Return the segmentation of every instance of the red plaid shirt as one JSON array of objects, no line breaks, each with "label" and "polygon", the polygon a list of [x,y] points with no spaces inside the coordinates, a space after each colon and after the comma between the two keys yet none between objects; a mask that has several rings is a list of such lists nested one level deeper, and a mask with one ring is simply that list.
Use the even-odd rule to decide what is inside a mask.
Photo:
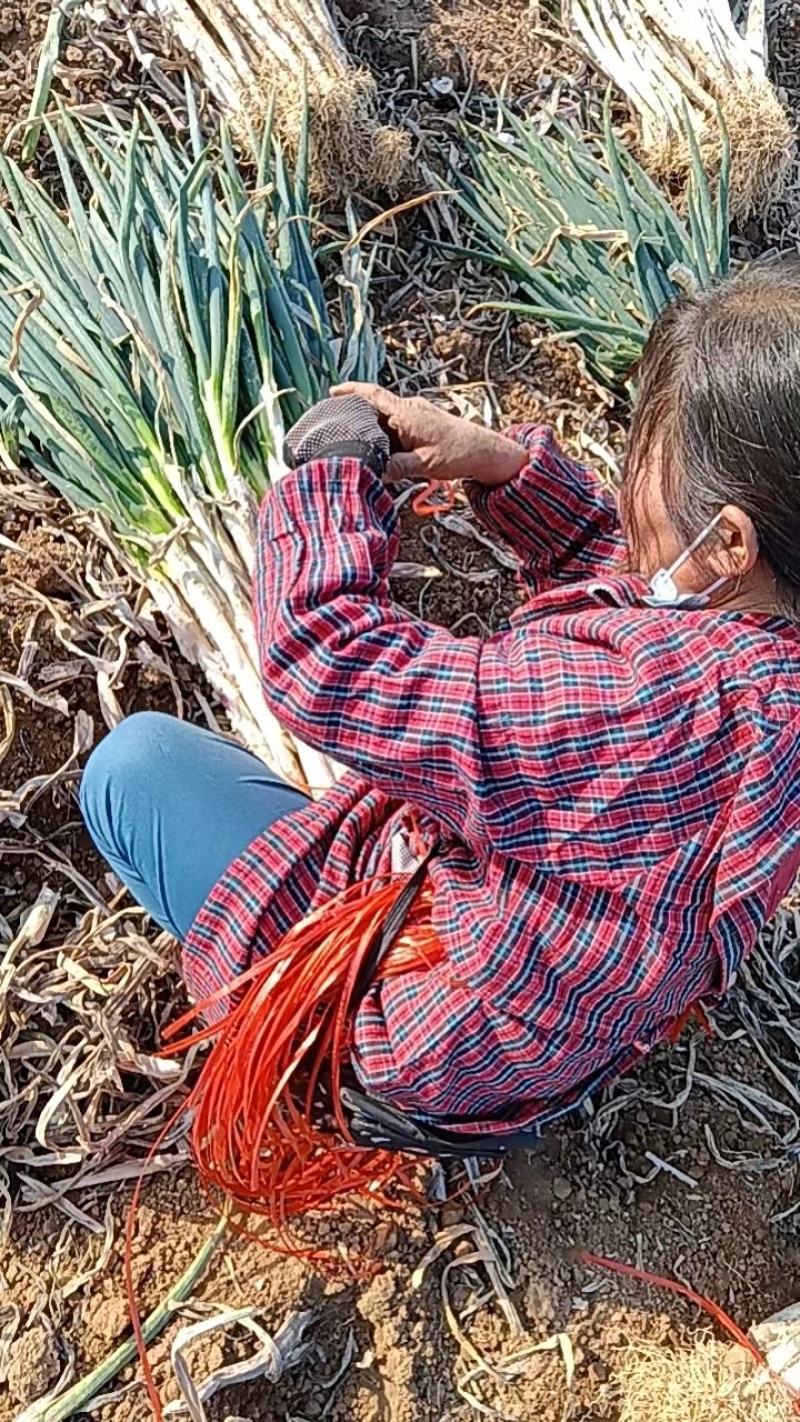
[{"label": "red plaid shirt", "polygon": [[782,618],[747,612],[650,608],[642,578],[622,572],[616,507],[594,474],[563,456],[547,429],[527,427],[511,432],[530,449],[530,463],[514,481],[491,492],[472,485],[468,494],[483,523],[517,549],[529,597],[505,630],[482,642],[418,620],[390,600],[387,582],[398,547],[394,501],[373,474],[353,460],[314,463],[287,476],[262,504],[255,599],[266,699],[285,727],[353,769],[341,784],[257,839],[229,869],[201,911],[186,942],[185,969],[193,994],[203,997],[229,981],[302,916],[357,878],[388,868],[392,835],[411,818],[441,847],[431,866],[435,926],[447,952],[442,966],[385,982],[369,991],[355,1019],[354,1067],[365,1088],[419,1116],[457,1129],[518,1128],[550,1119],[638,1060],[698,996],[722,991],[788,885],[800,861],[800,629]]}]

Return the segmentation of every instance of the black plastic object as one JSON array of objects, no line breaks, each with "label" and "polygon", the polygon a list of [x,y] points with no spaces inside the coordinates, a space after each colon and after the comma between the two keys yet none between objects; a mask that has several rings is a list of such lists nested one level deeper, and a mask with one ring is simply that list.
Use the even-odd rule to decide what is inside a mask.
[{"label": "black plastic object", "polygon": [[418,1154],[442,1159],[480,1156],[503,1157],[514,1151],[536,1148],[541,1138],[538,1132],[474,1133],[457,1133],[435,1128],[392,1106],[358,1090],[342,1087],[341,1101],[348,1113],[350,1130],[355,1143],[366,1148],[381,1149]]}]

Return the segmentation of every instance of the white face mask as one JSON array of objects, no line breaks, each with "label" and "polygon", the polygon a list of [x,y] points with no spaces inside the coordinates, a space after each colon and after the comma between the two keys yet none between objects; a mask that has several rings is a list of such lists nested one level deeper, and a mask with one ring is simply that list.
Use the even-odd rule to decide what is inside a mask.
[{"label": "white face mask", "polygon": [[730,581],[727,577],[720,577],[701,593],[680,593],[673,576],[701,545],[721,520],[723,514],[719,513],[698,535],[695,539],[679,556],[668,569],[660,568],[649,581],[650,596],[644,599],[648,605],[695,607],[706,606],[714,592]]}]

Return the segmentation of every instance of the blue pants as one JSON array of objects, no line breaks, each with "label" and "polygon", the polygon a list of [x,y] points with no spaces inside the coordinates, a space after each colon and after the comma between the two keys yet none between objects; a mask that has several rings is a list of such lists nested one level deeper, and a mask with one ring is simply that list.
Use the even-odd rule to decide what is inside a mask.
[{"label": "blue pants", "polygon": [[101,855],[138,901],[162,927],[183,940],[209,893],[233,861],[259,835],[291,811],[307,803],[306,797],[274,776],[260,760],[236,744],[199,727],[154,711],[131,715],[99,743],[87,762],[80,789],[81,809],[90,834]]}]

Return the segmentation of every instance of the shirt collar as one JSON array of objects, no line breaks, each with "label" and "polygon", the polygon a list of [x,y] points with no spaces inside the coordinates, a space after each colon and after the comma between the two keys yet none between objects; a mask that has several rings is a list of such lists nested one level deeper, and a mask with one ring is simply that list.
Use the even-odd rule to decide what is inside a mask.
[{"label": "shirt collar", "polygon": [[649,586],[646,579],[640,574],[632,573],[623,575],[593,578],[584,584],[584,590],[589,597],[601,604],[620,607],[645,605],[649,592]]}]

